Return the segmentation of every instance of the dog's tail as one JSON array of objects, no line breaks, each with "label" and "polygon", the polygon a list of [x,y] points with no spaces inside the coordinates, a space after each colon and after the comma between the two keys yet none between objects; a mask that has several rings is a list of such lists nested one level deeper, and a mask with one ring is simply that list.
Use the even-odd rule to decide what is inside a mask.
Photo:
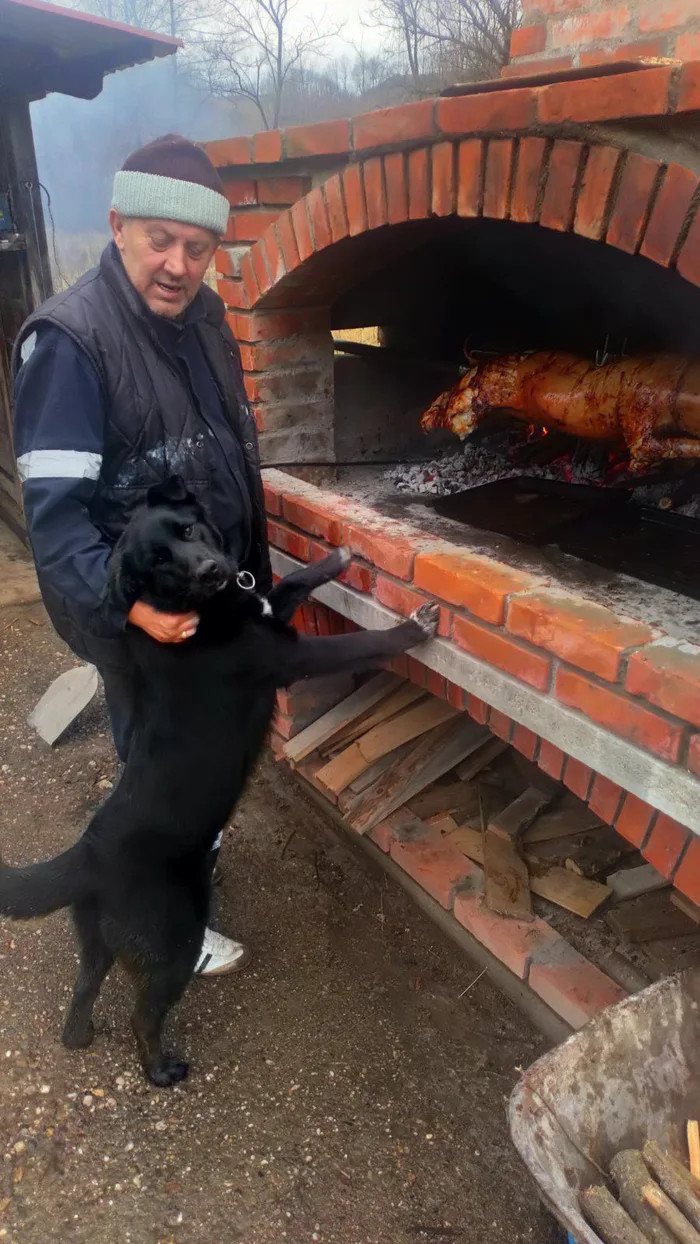
[{"label": "dog's tail", "polygon": [[0,914],[17,919],[31,919],[45,915],[71,904],[83,897],[87,889],[84,873],[84,846],[79,840],[75,845],[60,855],[50,860],[22,867],[9,867],[0,861]]}]

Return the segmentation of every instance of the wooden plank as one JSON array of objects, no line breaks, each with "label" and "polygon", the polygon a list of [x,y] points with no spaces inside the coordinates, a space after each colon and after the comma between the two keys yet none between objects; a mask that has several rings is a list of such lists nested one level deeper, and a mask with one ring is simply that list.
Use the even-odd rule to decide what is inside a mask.
[{"label": "wooden plank", "polygon": [[381,757],[393,751],[404,743],[421,736],[434,727],[458,715],[455,709],[445,702],[432,697],[426,701],[407,709],[392,720],[375,727],[358,739],[326,765],[318,774],[319,781],[330,790],[337,794]]},{"label": "wooden plank", "polygon": [[426,698],[428,693],[423,689],[410,683],[406,683],[388,696],[374,709],[362,717],[360,721],[354,722],[332,736],[327,745],[338,748],[347,745],[375,726],[391,718],[417,701]]},{"label": "wooden plank", "polygon": [[485,900],[489,909],[503,916],[527,921],[531,921],[533,917],[527,865],[519,854],[512,839],[497,834],[490,828],[483,834],[483,848],[485,883]]},{"label": "wooden plank", "polygon": [[411,810],[418,818],[426,820],[438,813],[460,813],[466,818],[470,813],[478,811],[478,793],[475,788],[460,781],[453,782],[442,785],[434,785],[409,802]]},{"label": "wooden plank", "polygon": [[356,796],[361,794],[378,780],[380,776],[400,760],[404,758],[415,744],[413,742],[409,742],[379,760],[350,784],[349,790]]},{"label": "wooden plank", "polygon": [[550,797],[531,786],[489,821],[489,831],[504,839],[514,842],[518,841],[526,830],[531,826],[538,816],[551,802]]},{"label": "wooden plank", "polygon": [[606,920],[610,928],[627,944],[668,939],[696,933],[696,926],[686,915],[671,904],[667,893],[660,891],[636,899],[613,908],[606,914]]},{"label": "wooden plank", "polygon": [[359,688],[339,704],[324,714],[293,738],[286,743],[282,753],[291,762],[298,763],[325,742],[332,734],[369,709],[395,689],[401,680],[393,673],[383,671]]},{"label": "wooden plank", "polygon": [[[530,853],[544,863],[551,865],[557,864],[565,867],[581,876],[594,877],[609,873],[620,861],[626,853],[626,843],[609,827],[602,825],[585,834],[572,838],[563,838],[548,842],[541,842],[532,846],[528,844]],[[609,876],[606,884],[610,885]]]},{"label": "wooden plank", "polygon": [[[533,894],[546,899],[584,918],[590,917],[611,895],[608,887],[594,881],[579,877],[563,868],[543,866],[527,852],[524,859],[528,867],[530,889]],[[475,862],[483,864],[483,847],[481,830],[473,826],[463,825],[446,835],[447,840]]]},{"label": "wooden plank", "polygon": [[470,753],[480,747],[487,730],[461,713],[456,719],[442,724],[415,743],[405,757],[392,767],[371,787],[367,788],[348,821],[358,833],[365,833],[404,803],[409,801],[428,785],[450,770]]},{"label": "wooden plank", "polygon": [[490,732],[486,730],[487,740],[475,755],[467,759],[456,770],[458,778],[466,783],[470,781],[480,772],[491,763],[508,748],[508,744],[497,738],[490,736]]},{"label": "wooden plank", "polygon": [[613,892],[614,902],[618,903],[637,898],[644,894],[667,888],[671,885],[670,881],[662,876],[651,864],[646,863],[639,866],[613,873],[607,878],[607,883]]},{"label": "wooden plank", "polygon": [[524,842],[529,846],[533,844],[563,838],[590,832],[603,827],[604,823],[577,800],[567,795],[556,808],[542,813],[537,820],[525,833]]}]

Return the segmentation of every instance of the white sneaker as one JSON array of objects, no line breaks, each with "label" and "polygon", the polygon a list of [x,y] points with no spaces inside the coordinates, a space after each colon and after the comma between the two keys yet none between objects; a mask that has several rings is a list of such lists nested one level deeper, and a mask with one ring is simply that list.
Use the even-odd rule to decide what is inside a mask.
[{"label": "white sneaker", "polygon": [[196,975],[205,976],[214,976],[241,971],[251,961],[251,951],[243,945],[208,928],[205,932],[200,955],[194,970]]}]

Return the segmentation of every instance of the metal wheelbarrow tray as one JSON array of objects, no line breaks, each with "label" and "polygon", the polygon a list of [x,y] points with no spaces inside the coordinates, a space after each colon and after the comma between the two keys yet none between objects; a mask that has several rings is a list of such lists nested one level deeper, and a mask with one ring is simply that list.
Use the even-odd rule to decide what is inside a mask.
[{"label": "metal wheelbarrow tray", "polygon": [[623,1148],[641,1148],[646,1139],[653,1139],[679,1159],[687,1162],[685,1144],[686,1122],[700,1114],[700,967],[663,980],[597,1015],[580,1031],[536,1062],[523,1076],[514,1090],[510,1105],[510,1129],[515,1146],[539,1187],[542,1200],[578,1244],[601,1244],[600,1238],[584,1219],[579,1206],[579,1192],[589,1185],[608,1182],[609,1161]]}]

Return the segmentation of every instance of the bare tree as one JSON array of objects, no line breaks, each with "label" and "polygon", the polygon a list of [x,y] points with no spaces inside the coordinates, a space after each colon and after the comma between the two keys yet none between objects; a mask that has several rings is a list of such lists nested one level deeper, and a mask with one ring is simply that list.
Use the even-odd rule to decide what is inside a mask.
[{"label": "bare tree", "polygon": [[297,0],[221,0],[213,23],[219,32],[201,42],[200,76],[204,76],[210,93],[232,99],[248,100],[256,108],[264,128],[276,128],[280,122],[286,85],[293,74],[299,74],[308,59],[322,56],[326,41],[341,31],[342,24],[331,26],[323,20],[296,26],[294,18]]},{"label": "bare tree", "polygon": [[521,21],[521,0],[426,0],[426,19],[423,25],[423,32],[428,39],[448,59],[444,68],[453,73],[461,71],[473,78],[497,76],[508,60],[511,33]]},{"label": "bare tree", "polygon": [[424,59],[431,37],[426,28],[429,20],[428,0],[377,0],[370,8],[368,24],[391,33],[396,41],[397,48],[407,67],[416,89],[421,75],[426,69]]},{"label": "bare tree", "polygon": [[208,17],[211,7],[211,0],[78,0],[79,7],[85,11],[141,29],[178,36],[188,35]]}]

